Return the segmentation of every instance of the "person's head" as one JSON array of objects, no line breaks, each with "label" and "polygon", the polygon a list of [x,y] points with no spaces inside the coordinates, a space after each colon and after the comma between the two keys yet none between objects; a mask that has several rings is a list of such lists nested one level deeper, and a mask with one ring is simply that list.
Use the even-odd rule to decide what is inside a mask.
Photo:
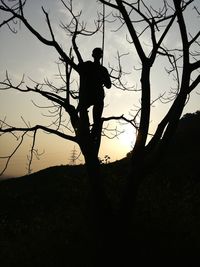
[{"label": "person's head", "polygon": [[94,48],[92,52],[92,55],[94,59],[99,60],[102,58],[103,54],[103,52],[101,48],[97,47],[98,48]]}]

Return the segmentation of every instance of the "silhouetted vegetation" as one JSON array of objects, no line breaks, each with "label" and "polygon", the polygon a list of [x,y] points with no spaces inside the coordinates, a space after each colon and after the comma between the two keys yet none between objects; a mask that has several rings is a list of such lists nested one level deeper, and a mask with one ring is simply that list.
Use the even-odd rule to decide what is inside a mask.
[{"label": "silhouetted vegetation", "polygon": [[[120,236],[121,229],[118,229],[117,244],[119,251],[116,251],[116,239],[108,249],[101,236],[101,231],[94,220],[89,195],[90,187],[84,166],[62,166],[52,167],[33,174],[16,179],[5,180],[0,183],[0,261],[2,267],[13,266],[93,266],[105,266],[109,261],[103,257],[110,255],[113,262],[118,262],[119,266],[123,266],[117,258],[121,252],[121,258],[126,258],[126,252]],[[200,247],[200,179],[199,156],[200,140],[199,136],[200,130],[200,111],[193,114],[186,114],[180,121],[175,137],[164,158],[156,170],[147,177],[141,184],[134,212],[134,220],[129,236],[128,248],[134,262],[146,260],[155,262],[161,258],[166,261],[175,256],[180,259],[194,260],[198,255]],[[129,159],[125,159],[108,164],[101,165],[104,176],[104,184],[115,211],[119,208],[119,201],[125,185]]]},{"label": "silhouetted vegetation", "polygon": [[[199,17],[199,10],[196,0],[186,0],[163,1],[156,7],[147,1],[117,1],[98,0],[104,7],[95,20],[95,30],[88,30],[85,22],[80,23],[82,12],[76,13],[72,4],[72,0],[67,3],[61,0],[70,23],[59,23],[68,39],[63,42],[70,44],[66,51],[56,36],[50,14],[42,7],[48,33],[36,29],[24,12],[26,1],[17,0],[7,1],[0,0],[0,9],[3,15],[0,27],[8,26],[12,33],[16,33],[16,20],[21,24],[46,47],[52,48],[57,54],[59,73],[62,83],[61,87],[46,79],[42,82],[36,82],[32,78],[29,86],[23,78],[17,82],[12,80],[8,71],[0,85],[0,90],[6,91],[11,89],[21,93],[34,94],[54,104],[46,107],[52,118],[52,123],[33,124],[21,117],[25,127],[9,123],[6,116],[0,119],[0,131],[2,135],[12,134],[19,142],[10,154],[2,157],[6,162],[1,174],[5,172],[12,157],[24,141],[24,137],[32,133],[32,142],[28,166],[29,173],[34,156],[39,154],[35,147],[37,134],[41,130],[77,143],[84,157],[87,174],[81,166],[52,168],[34,175],[1,183],[1,233],[2,238],[1,263],[5,266],[19,265],[24,266],[116,266],[133,266],[138,261],[148,260],[148,265],[162,257],[161,265],[172,257],[193,259],[199,253],[199,229],[198,142],[198,135],[193,124],[198,125],[196,118],[199,114],[186,116],[178,123],[191,93],[196,89],[200,82],[199,38],[200,30],[189,27],[190,16]],[[108,20],[112,23],[118,38],[121,28],[126,28],[126,40],[132,48],[127,48],[127,62],[133,62],[132,51],[135,59],[131,68],[135,71],[130,73],[134,92],[140,91],[140,104],[132,115],[133,119],[127,119],[124,115],[101,118],[103,98],[87,103],[82,97],[81,86],[85,71],[80,65],[83,61],[81,35],[90,37],[103,31],[102,49],[104,47],[105,25]],[[106,131],[102,124],[112,120],[122,120],[134,126],[136,130],[135,143],[130,157],[111,164],[100,164],[98,154],[101,138],[101,130]],[[121,59],[123,54],[117,53],[117,67],[110,66],[109,73],[112,85],[119,89],[130,90],[123,78],[125,74]],[[169,108],[159,121],[153,134],[149,135],[152,105],[158,100],[170,103]],[[158,81],[153,82],[151,78],[156,66],[161,62],[173,84],[169,81],[166,89],[163,81],[160,89],[164,93],[152,100]],[[103,74],[98,77],[99,70],[95,75],[91,75],[93,81],[91,88],[96,84],[110,88],[111,84]],[[86,108],[91,104],[98,107],[98,112],[93,112],[93,125],[89,124]],[[81,78],[77,89],[72,86],[73,72]],[[171,42],[175,31],[177,35],[177,42]],[[157,78],[163,72],[156,69]],[[114,136],[118,136],[118,131],[114,128]],[[67,116],[68,120],[66,124],[63,116]],[[138,79],[135,85],[136,70]],[[104,12],[106,7],[110,8],[108,12]],[[112,41],[109,46],[116,46]],[[45,108],[36,104],[37,108]]]}]

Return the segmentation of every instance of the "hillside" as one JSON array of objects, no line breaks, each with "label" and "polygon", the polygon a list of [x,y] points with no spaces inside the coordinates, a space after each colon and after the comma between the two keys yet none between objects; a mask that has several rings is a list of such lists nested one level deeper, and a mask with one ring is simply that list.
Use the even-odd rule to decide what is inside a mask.
[{"label": "hillside", "polygon": [[[96,259],[96,253],[99,249],[99,245],[94,242],[94,227],[88,204],[88,198],[89,186],[84,166],[59,166],[46,169],[31,175],[0,182],[0,257],[1,267],[20,266],[28,267],[37,266],[80,266],[93,267]],[[164,160],[160,164],[157,170],[146,179],[141,186],[138,197],[136,210],[134,212],[135,219],[130,236],[134,237],[134,241],[137,245],[138,257],[150,256],[155,259],[164,252],[176,255],[198,255],[200,247],[200,179],[199,157],[200,141],[200,113],[186,115],[181,121],[175,137]],[[115,209],[118,205],[118,201],[124,185],[129,163],[127,158],[113,163],[102,165],[106,189]]]},{"label": "hillside", "polygon": [[136,225],[137,229],[141,229],[137,233],[139,239],[148,242],[156,244],[157,251],[153,253],[159,253],[159,249],[175,255],[186,256],[190,259],[196,257],[198,258],[200,246],[200,169],[199,155],[200,147],[200,112],[193,114],[187,114],[181,119],[175,136],[168,150],[164,159],[159,165],[158,169],[145,180],[141,187],[139,195],[136,216],[137,220]]},{"label": "hillside", "polygon": [[[65,266],[82,266],[83,262],[87,262],[87,266],[94,266],[95,257],[97,248],[94,246],[93,227],[88,209],[88,195],[89,187],[84,166],[62,166],[52,167],[21,178],[5,180],[0,183],[0,257],[1,267],[20,266],[27,267],[38,266]],[[120,177],[124,172],[124,167],[128,163],[122,160],[120,163],[117,162],[104,167],[106,176],[116,181],[112,189],[113,190],[112,197],[117,204],[118,199],[118,189],[116,183],[119,185]],[[112,181],[108,180],[107,187],[109,192]]]}]

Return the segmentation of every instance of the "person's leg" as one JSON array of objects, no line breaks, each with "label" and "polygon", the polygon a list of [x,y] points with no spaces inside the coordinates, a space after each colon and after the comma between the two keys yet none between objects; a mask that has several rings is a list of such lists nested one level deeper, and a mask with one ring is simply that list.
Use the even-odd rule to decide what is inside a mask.
[{"label": "person's leg", "polygon": [[87,133],[88,132],[89,134],[89,125],[90,127],[88,112],[87,108],[86,106],[82,107],[84,106],[80,107],[79,112],[80,116],[80,120],[81,130],[85,132],[83,133]]},{"label": "person's leg", "polygon": [[100,102],[94,104],[93,109],[93,124],[92,133],[93,137],[94,137],[101,134],[101,130],[102,126],[101,118],[103,110],[104,104],[103,99],[102,101],[98,101]]}]

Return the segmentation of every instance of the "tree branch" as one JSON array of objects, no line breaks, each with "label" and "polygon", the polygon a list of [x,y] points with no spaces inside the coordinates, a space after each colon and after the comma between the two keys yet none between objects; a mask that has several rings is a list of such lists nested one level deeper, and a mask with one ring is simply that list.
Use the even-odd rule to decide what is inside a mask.
[{"label": "tree branch", "polygon": [[146,61],[147,58],[144,52],[142,47],[135,30],[133,26],[130,18],[121,0],[116,0],[119,10],[121,13],[123,17],[130,34],[136,49],[139,56],[142,62]]},{"label": "tree branch", "polygon": [[199,60],[195,62],[190,64],[191,71],[193,71],[199,68],[200,68],[200,60]]},{"label": "tree branch", "polygon": [[[5,166],[1,172],[0,171],[0,176],[4,173],[7,168],[10,161],[13,156],[17,151],[23,142],[24,138],[24,137],[27,133],[26,131],[22,134],[21,139],[19,143],[12,153],[8,156],[0,157],[1,159],[5,158],[3,159],[7,159]],[[1,132],[1,128],[0,130]]]},{"label": "tree branch", "polygon": [[176,17],[176,12],[172,17],[170,21],[164,31],[162,35],[156,44],[154,41],[154,46],[152,51],[151,60],[153,61],[155,58],[158,50],[161,45],[161,44],[163,41],[168,32],[172,25]]},{"label": "tree branch", "polygon": [[196,87],[200,82],[200,75],[198,75],[198,77],[192,82],[190,86],[189,85],[188,93],[191,93]]},{"label": "tree branch", "polygon": [[13,18],[17,18],[22,21],[28,30],[40,41],[44,44],[48,46],[51,46],[55,48],[61,57],[65,61],[69,64],[78,72],[79,70],[78,66],[71,60],[59,45],[55,40],[54,37],[50,23],[48,16],[48,14],[43,10],[45,13],[51,36],[52,36],[52,40],[49,40],[45,38],[37,31],[32,27],[23,15],[23,12],[21,12],[21,14],[16,13],[15,10],[9,7],[2,1],[0,2],[2,2],[4,6],[0,6],[0,10],[10,13],[13,15]]},{"label": "tree branch", "polygon": [[118,6],[111,3],[107,1],[103,0],[99,0],[101,3],[106,5],[110,7],[118,10],[120,8]]},{"label": "tree branch", "polygon": [[[58,131],[53,129],[51,129],[42,125],[36,125],[36,126],[28,128],[14,127],[5,128],[4,130],[1,125],[0,132],[0,133],[4,133],[21,132],[30,132],[39,130],[39,129],[49,133],[52,134],[54,134],[65,139],[75,142],[77,142],[77,140],[75,136],[71,136]],[[0,122],[2,122],[1,119]]]}]

